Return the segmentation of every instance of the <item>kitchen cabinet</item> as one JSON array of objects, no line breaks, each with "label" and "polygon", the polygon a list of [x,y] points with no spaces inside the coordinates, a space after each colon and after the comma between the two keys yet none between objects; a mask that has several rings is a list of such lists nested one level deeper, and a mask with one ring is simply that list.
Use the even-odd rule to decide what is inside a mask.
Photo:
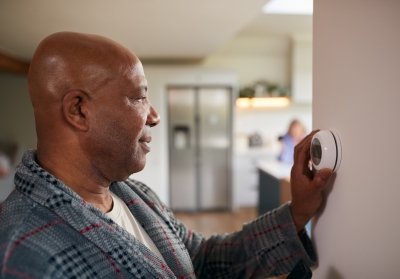
[{"label": "kitchen cabinet", "polygon": [[249,150],[235,153],[233,163],[233,170],[234,208],[243,207],[258,207],[259,191],[259,176],[257,168],[257,162],[260,160],[275,160],[277,155],[276,151],[260,148],[251,148]]},{"label": "kitchen cabinet", "polygon": [[258,211],[260,215],[274,209],[287,202],[291,200],[290,179],[290,174],[292,165],[283,163],[276,161],[258,161],[257,166],[259,174],[259,194]]}]

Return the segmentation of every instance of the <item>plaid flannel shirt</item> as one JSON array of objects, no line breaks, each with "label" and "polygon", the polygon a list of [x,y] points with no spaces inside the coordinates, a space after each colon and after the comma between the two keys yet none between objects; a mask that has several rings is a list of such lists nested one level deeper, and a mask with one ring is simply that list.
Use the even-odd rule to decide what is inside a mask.
[{"label": "plaid flannel shirt", "polygon": [[130,179],[123,182],[113,182],[109,189],[123,200],[137,220],[149,235],[164,258],[165,263],[144,245],[114,222],[101,211],[81,198],[61,181],[37,165],[35,150],[26,152],[15,176],[15,189],[4,203],[0,205],[0,278],[177,278],[181,279],[198,278],[262,278],[288,273],[301,258],[311,265],[315,265],[315,256],[307,234],[298,237],[289,209],[289,203],[267,213],[250,223],[244,224],[242,231],[230,234],[214,235],[207,240],[200,233],[192,231],[175,218],[173,214],[148,187],[141,183]]}]

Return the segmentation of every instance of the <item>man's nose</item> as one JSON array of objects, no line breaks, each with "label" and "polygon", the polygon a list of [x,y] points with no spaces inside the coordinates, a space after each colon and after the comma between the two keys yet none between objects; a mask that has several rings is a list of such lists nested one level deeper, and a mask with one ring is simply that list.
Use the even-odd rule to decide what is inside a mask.
[{"label": "man's nose", "polygon": [[160,120],[160,116],[157,111],[156,111],[152,105],[150,105],[150,112],[147,118],[147,123],[145,123],[151,127],[153,127],[159,124]]}]

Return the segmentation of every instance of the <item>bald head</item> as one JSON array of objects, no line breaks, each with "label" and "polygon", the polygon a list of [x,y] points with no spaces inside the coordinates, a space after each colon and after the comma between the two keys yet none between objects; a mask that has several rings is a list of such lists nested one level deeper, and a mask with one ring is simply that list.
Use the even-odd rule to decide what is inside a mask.
[{"label": "bald head", "polygon": [[149,152],[150,132],[149,128],[159,123],[159,116],[149,102],[147,96],[147,83],[141,63],[135,55],[123,46],[109,39],[100,36],[68,32],[51,34],[40,43],[33,57],[28,75],[28,86],[34,110],[38,140],[37,154],[39,160],[45,165],[45,160],[56,162],[61,156],[69,162],[87,162],[84,166],[77,168],[99,173],[109,181],[121,180],[144,167],[146,153]]},{"label": "bald head", "polygon": [[68,92],[78,91],[90,98],[104,90],[107,84],[131,72],[131,68],[137,66],[143,72],[139,59],[123,46],[105,37],[87,34],[68,32],[59,32],[46,37],[38,46],[33,56],[28,75],[28,88],[34,110],[38,140],[54,142],[54,129],[58,130],[67,124],[62,114],[61,105],[63,99]]},{"label": "bald head", "polygon": [[101,36],[68,32],[59,32],[51,35],[45,38],[39,45],[33,57],[28,76],[28,86],[34,108],[46,102],[43,101],[59,101],[67,91],[75,89],[79,89],[88,94],[94,94],[98,88],[120,75],[125,71],[123,64],[135,64],[139,62],[136,56],[124,47],[111,40]]}]

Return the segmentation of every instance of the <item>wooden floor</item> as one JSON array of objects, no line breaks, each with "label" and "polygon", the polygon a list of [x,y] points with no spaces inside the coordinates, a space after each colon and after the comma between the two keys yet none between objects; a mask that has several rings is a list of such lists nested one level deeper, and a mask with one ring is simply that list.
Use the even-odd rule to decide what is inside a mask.
[{"label": "wooden floor", "polygon": [[189,228],[195,231],[201,232],[204,236],[208,238],[214,233],[229,233],[241,230],[243,223],[253,220],[257,217],[257,208],[240,208],[242,209],[232,212],[223,212],[219,211],[215,212],[193,213],[174,213],[175,217],[181,221]]},{"label": "wooden floor", "polygon": [[[242,208],[238,210],[233,212],[223,212],[219,211],[215,212],[191,213],[174,213],[175,217],[184,223],[187,227],[191,229],[202,233],[207,238],[216,233],[220,234],[223,233],[229,233],[241,230],[244,223],[251,221],[258,217],[257,208]],[[288,276],[284,276],[276,279],[283,279]]]}]

